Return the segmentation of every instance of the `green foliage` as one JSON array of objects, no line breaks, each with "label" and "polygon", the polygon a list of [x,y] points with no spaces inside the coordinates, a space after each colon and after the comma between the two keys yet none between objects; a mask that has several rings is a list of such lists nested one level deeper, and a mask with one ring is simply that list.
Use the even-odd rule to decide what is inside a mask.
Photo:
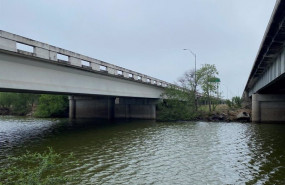
[{"label": "green foliage", "polygon": [[[179,84],[182,88],[187,89],[189,91],[193,92],[193,94],[197,94],[197,89],[201,83],[202,77],[203,74],[201,73],[195,72],[195,70],[189,70],[185,72],[182,77],[178,80]],[[195,109],[197,112],[198,108],[198,101],[196,96],[196,100],[194,96],[195,105]]]},{"label": "green foliage", "polygon": [[242,104],[241,106],[242,102],[242,101],[241,97],[237,96],[233,97],[232,98],[232,103],[235,108],[241,108]]},{"label": "green foliage", "polygon": [[68,97],[64,95],[41,95],[39,99],[38,106],[35,115],[37,117],[66,117],[68,114]]},{"label": "green foliage", "polygon": [[28,151],[21,156],[15,157],[9,157],[10,164],[1,168],[0,173],[0,180],[3,184],[7,184],[28,185],[26,184],[33,185],[52,185],[63,184],[75,179],[76,179],[77,175],[76,173],[74,176],[68,175],[63,176],[58,173],[62,168],[67,167],[75,167],[77,162],[69,162],[74,160],[72,153],[66,157],[63,157],[59,154],[55,153],[53,149],[51,147],[48,152],[40,153],[32,153]]},{"label": "green foliage", "polygon": [[215,111],[217,106],[218,105],[220,104],[219,96],[218,98],[216,97],[211,97],[211,100],[212,110]]},{"label": "green foliage", "polygon": [[227,104],[229,108],[241,108],[242,107],[241,103],[242,105],[242,101],[241,97],[237,96],[233,97],[232,96],[232,100],[226,100],[226,104]]},{"label": "green foliage", "polygon": [[19,116],[25,115],[30,112],[31,112],[33,107],[37,104],[37,109],[35,115],[37,117],[63,117],[67,116],[68,112],[68,100],[67,96],[59,95],[40,95],[24,93],[8,93],[0,92],[0,108],[9,110],[10,114],[15,115],[21,115]]},{"label": "green foliage", "polygon": [[10,108],[14,101],[15,96],[12,96],[16,93],[8,93],[0,92],[0,104],[1,108]]},{"label": "green foliage", "polygon": [[232,102],[230,100],[226,100],[226,103],[229,108],[232,108],[233,106]]},{"label": "green foliage", "polygon": [[[211,79],[217,78],[216,75],[218,75],[218,72],[215,65],[205,64],[204,64],[201,69],[200,68],[197,72],[197,76],[201,76],[201,79],[199,84],[203,92],[204,97],[206,98],[209,106],[209,110],[211,111],[211,102],[214,102],[216,96],[218,99],[218,83],[214,82],[211,81]],[[215,109],[215,106],[214,107]]]},{"label": "green foliage", "polygon": [[194,105],[195,100],[194,93],[191,91],[174,89],[176,88],[172,87],[171,87],[166,89],[164,95],[163,93],[164,100],[159,104],[158,105],[158,120],[163,121],[185,120],[190,120],[196,117],[195,104]]},{"label": "green foliage", "polygon": [[9,109],[12,114],[17,115],[25,115],[31,111],[38,98],[38,95],[25,93],[8,93],[0,92],[0,107],[3,108]]},{"label": "green foliage", "polygon": [[201,89],[203,92],[203,97],[198,98],[203,102],[206,101],[209,105],[209,111],[211,112],[212,108],[214,111],[216,107],[220,102],[220,94],[218,91],[218,86],[221,79],[217,78],[218,72],[215,65],[206,64],[201,67],[203,68],[197,70],[196,72],[192,70],[185,72],[183,76],[178,81],[183,90],[179,89],[179,90],[174,87],[167,88],[162,96],[163,101],[158,106],[158,120],[168,121],[179,120],[190,120],[195,118],[200,115],[198,109],[197,98],[195,101],[195,96],[197,89]]}]

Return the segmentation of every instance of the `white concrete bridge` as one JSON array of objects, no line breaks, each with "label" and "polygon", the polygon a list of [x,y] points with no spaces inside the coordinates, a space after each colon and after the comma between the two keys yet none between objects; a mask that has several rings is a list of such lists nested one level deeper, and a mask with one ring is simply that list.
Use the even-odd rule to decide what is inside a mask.
[{"label": "white concrete bridge", "polygon": [[[0,91],[42,93],[65,94],[70,95],[70,117],[84,118],[97,117],[109,118],[118,117],[155,119],[155,103],[165,88],[171,84],[161,80],[130,70],[79,54],[27,38],[0,30]],[[25,52],[22,48],[20,47],[25,47]]]},{"label": "white concrete bridge", "polygon": [[251,72],[243,94],[244,99],[252,101],[252,122],[285,122],[285,0],[277,0],[275,7],[265,33]]}]

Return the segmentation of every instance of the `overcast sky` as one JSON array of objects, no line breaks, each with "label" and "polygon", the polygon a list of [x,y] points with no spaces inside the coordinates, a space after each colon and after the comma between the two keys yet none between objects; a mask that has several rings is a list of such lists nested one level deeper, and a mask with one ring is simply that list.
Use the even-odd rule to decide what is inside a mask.
[{"label": "overcast sky", "polygon": [[275,0],[44,0],[0,0],[0,29],[82,54],[120,66],[170,82],[174,82],[188,69],[194,69],[194,57],[188,52],[181,50],[187,47],[197,54],[197,68],[206,63],[216,65],[221,81],[223,94],[226,99],[228,86],[228,98],[242,94],[267,25],[274,7]]}]

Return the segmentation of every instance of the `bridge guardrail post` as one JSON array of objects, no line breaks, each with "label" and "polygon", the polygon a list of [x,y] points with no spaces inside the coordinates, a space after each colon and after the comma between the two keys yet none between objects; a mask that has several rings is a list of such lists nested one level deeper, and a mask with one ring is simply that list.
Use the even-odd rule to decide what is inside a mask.
[{"label": "bridge guardrail post", "polygon": [[111,74],[115,75],[115,70],[112,68],[108,66],[107,65],[107,70],[109,74]]},{"label": "bridge guardrail post", "polygon": [[123,75],[125,78],[129,78],[128,73],[125,71],[123,71]]},{"label": "bridge guardrail post", "polygon": [[92,69],[96,71],[100,71],[100,65],[93,62],[90,63]]},{"label": "bridge guardrail post", "polygon": [[0,36],[0,49],[3,49],[11,51],[17,52],[16,41],[13,41],[8,39],[2,38]]},{"label": "bridge guardrail post", "polygon": [[44,48],[34,47],[34,53],[35,53],[37,57],[47,59],[49,59],[49,50],[43,49]]},{"label": "bridge guardrail post", "polygon": [[57,53],[52,51],[49,51],[49,59],[55,61],[57,61]]},{"label": "bridge guardrail post", "polygon": [[134,80],[138,80],[138,75],[137,74],[133,74],[133,76]]},{"label": "bridge guardrail post", "polygon": [[73,65],[81,67],[82,66],[81,61],[81,60],[73,57],[69,57],[69,61],[71,64],[72,65]]}]

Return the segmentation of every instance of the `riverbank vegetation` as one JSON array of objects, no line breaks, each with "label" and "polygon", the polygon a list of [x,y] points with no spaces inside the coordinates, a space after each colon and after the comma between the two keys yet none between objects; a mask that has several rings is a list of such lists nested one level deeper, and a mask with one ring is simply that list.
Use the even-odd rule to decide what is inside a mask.
[{"label": "riverbank vegetation", "polygon": [[[199,120],[203,119],[214,112],[219,104],[224,102],[221,97],[221,92],[219,92],[219,84],[218,71],[215,65],[205,64],[195,72],[194,70],[190,70],[184,73],[182,77],[177,81],[175,86],[168,87],[166,91],[161,95],[163,100],[158,106],[158,120],[163,121],[186,120]],[[236,98],[234,101],[237,102]]]},{"label": "riverbank vegetation", "polygon": [[33,108],[37,102],[39,97],[40,96],[35,94],[21,93],[12,93],[0,92],[0,109],[2,114],[13,115],[21,116],[26,115],[32,111],[34,109]]},{"label": "riverbank vegetation", "polygon": [[77,162],[71,152],[68,156],[62,156],[54,151],[52,148],[48,148],[48,151],[41,153],[36,152],[32,153],[28,151],[20,156],[12,157],[8,157],[9,164],[1,167],[0,172],[0,185],[9,184],[15,184],[24,185],[28,184],[41,185],[46,185],[51,184],[56,185],[65,184],[71,181],[75,181],[79,174],[75,174],[69,175],[71,174],[61,175],[64,173],[59,173],[63,169],[67,167],[70,168],[75,167]]},{"label": "riverbank vegetation", "polygon": [[52,117],[68,117],[68,97],[64,95],[48,95],[44,94],[46,95],[41,95],[38,100],[38,105],[37,107],[34,115],[37,117],[41,117],[45,118]]},{"label": "riverbank vegetation", "polygon": [[64,95],[50,95],[44,94],[38,95],[40,94],[20,93],[14,93],[0,92],[0,115],[9,115],[24,116],[29,115],[37,117],[45,117],[43,118],[52,117],[68,117],[68,97]]}]

